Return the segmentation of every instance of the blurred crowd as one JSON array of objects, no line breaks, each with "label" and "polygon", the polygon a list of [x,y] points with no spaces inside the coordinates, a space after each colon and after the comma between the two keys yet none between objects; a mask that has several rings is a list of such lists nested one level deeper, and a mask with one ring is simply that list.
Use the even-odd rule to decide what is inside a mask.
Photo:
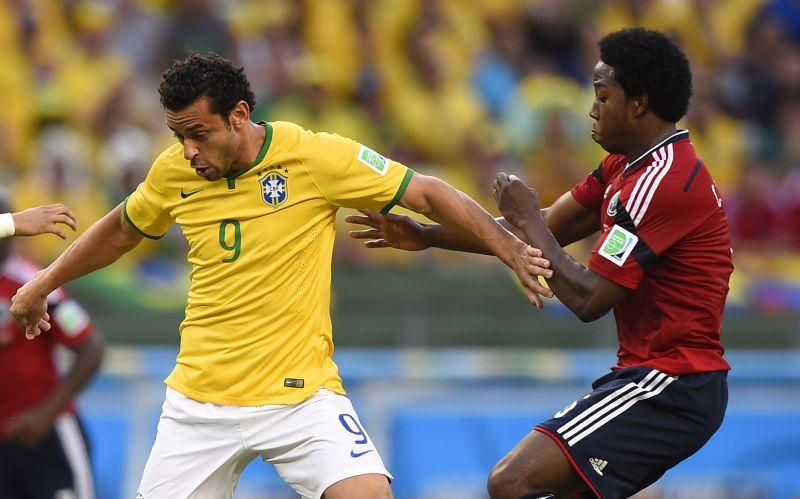
[{"label": "blurred crowd", "polygon": [[[515,172],[539,188],[543,204],[551,202],[593,169],[605,153],[590,140],[591,71],[598,56],[596,41],[604,34],[628,26],[643,26],[672,34],[688,52],[694,74],[694,95],[685,126],[725,196],[736,249],[800,251],[800,3],[790,0],[51,0],[0,0],[0,175],[19,208],[60,201],[72,207],[84,228],[121,200],[142,180],[156,154],[174,140],[165,126],[156,91],[162,70],[189,50],[218,52],[245,66],[258,100],[253,119],[293,121],[310,130],[335,132],[353,138],[421,172],[443,177],[491,209],[490,184],[496,171]],[[183,254],[181,236],[173,233],[164,244],[148,244],[137,250],[141,257]],[[28,248],[38,261],[47,262],[64,248],[50,240]]]}]

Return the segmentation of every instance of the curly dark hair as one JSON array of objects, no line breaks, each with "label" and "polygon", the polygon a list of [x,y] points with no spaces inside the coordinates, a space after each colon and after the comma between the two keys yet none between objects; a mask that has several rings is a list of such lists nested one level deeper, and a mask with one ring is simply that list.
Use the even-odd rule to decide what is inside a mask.
[{"label": "curly dark hair", "polygon": [[255,97],[243,68],[235,66],[232,62],[214,53],[193,54],[181,61],[176,61],[162,73],[162,81],[158,89],[162,106],[171,111],[181,111],[202,97],[208,98],[212,112],[220,115],[227,121],[230,112],[239,101],[246,101],[252,113],[256,103]]},{"label": "curly dark hair", "polygon": [[647,94],[650,104],[656,115],[668,122],[677,122],[686,114],[692,92],[692,78],[689,63],[684,53],[673,40],[661,33],[641,28],[630,28],[612,33],[601,39],[599,43],[601,60],[614,69],[614,77],[629,97]]}]

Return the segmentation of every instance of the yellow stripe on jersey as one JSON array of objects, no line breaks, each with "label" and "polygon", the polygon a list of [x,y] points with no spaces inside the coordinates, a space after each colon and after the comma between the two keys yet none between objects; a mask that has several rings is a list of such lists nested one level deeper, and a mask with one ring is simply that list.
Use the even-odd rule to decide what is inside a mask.
[{"label": "yellow stripe on jersey", "polygon": [[351,140],[332,134],[310,132],[288,122],[265,124],[267,131],[264,146],[254,165],[228,178],[210,183],[195,174],[178,143],[159,155],[145,180],[128,198],[123,209],[128,222],[149,237],[161,237],[173,221],[180,226],[189,244],[190,286],[185,318],[180,327],[180,349],[175,368],[165,383],[195,400],[219,404],[244,406],[299,403],[321,387],[344,394],[337,367],[332,359],[333,347],[329,308],[335,213],[339,207],[368,208],[386,212],[399,201],[414,172]]}]

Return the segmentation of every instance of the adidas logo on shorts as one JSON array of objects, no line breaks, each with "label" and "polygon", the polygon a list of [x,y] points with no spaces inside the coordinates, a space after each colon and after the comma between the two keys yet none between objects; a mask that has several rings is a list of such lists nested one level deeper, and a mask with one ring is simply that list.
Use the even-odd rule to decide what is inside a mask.
[{"label": "adidas logo on shorts", "polygon": [[603,475],[602,471],[606,466],[608,464],[607,461],[597,458],[589,458],[589,461],[593,468],[599,475]]}]

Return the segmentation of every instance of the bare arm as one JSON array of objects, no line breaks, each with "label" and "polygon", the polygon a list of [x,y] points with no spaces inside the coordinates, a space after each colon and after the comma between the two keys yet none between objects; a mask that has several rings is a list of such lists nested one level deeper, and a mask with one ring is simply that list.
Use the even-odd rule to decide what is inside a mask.
[{"label": "bare arm", "polygon": [[39,321],[46,313],[46,296],[61,285],[111,264],[124,254],[132,249],[142,240],[143,236],[127,223],[122,216],[122,205],[119,205],[88,229],[57,258],[50,266],[38,273],[34,279],[18,290],[12,301],[11,311],[20,326],[26,328],[26,336],[32,338],[40,333]]},{"label": "bare arm", "polygon": [[62,239],[66,239],[66,235],[58,224],[66,225],[74,231],[77,230],[76,218],[70,209],[62,204],[55,204],[53,205],[39,206],[15,213],[11,214],[8,213],[0,215],[0,217],[11,217],[10,230],[1,231],[4,235],[27,236],[32,236],[47,233],[51,233],[56,235]]},{"label": "bare arm", "polygon": [[[351,231],[350,236],[357,239],[372,239],[365,244],[369,247],[391,247],[414,251],[434,247],[450,250],[482,254],[492,254],[490,250],[482,241],[468,240],[440,225],[422,224],[408,217],[389,214],[383,216],[366,212],[365,216],[351,215],[345,219],[351,223],[371,226],[372,230]],[[565,246],[589,236],[599,229],[599,218],[587,210],[575,200],[571,193],[567,191],[549,208],[540,210],[549,228],[561,246]],[[494,220],[519,239],[530,244],[523,232],[500,216]]]},{"label": "bare arm", "polygon": [[547,278],[548,285],[559,299],[584,322],[591,322],[606,314],[629,290],[602,277],[577,262],[565,252],[548,228],[548,224],[539,211],[537,194],[518,179],[500,173],[495,183],[495,193],[500,208],[505,217],[522,231],[533,246],[541,249],[544,258],[550,261],[553,272],[552,277]]},{"label": "bare arm", "polygon": [[523,263],[528,252],[528,246],[502,227],[495,219],[473,200],[448,184],[436,178],[414,173],[412,178],[400,201],[401,205],[436,221],[461,239],[473,245],[481,245],[515,271],[523,284],[530,301],[541,308],[542,304],[538,295],[551,296],[551,292],[542,286],[535,277],[532,277]]},{"label": "bare arm", "polygon": [[6,423],[4,430],[5,438],[12,439],[23,445],[31,447],[37,445],[52,427],[55,420],[64,408],[85,386],[98,370],[104,353],[104,342],[99,332],[94,332],[88,339],[73,349],[76,355],[73,364],[62,380],[41,403],[17,415]]}]

